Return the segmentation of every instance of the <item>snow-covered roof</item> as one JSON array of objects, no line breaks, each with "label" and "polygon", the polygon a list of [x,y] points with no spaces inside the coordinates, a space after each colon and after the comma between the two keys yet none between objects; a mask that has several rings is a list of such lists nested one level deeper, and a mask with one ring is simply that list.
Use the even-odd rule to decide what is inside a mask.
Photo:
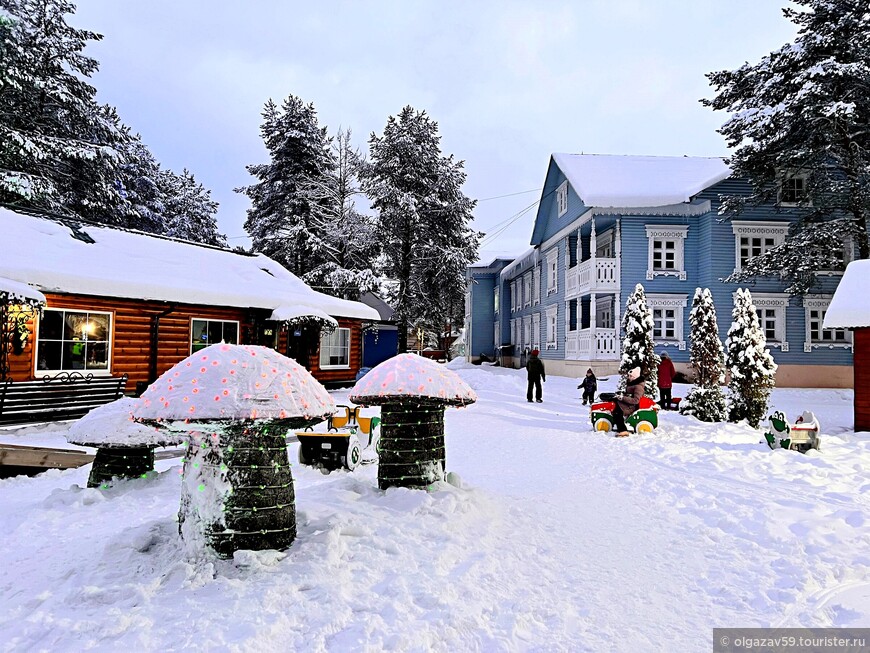
[{"label": "snow-covered roof", "polygon": [[444,366],[416,354],[405,353],[393,357],[375,367],[359,380],[350,392],[350,401],[362,405],[380,405],[405,398],[415,398],[426,402],[441,403],[460,406],[474,403],[477,399],[476,393],[461,377]]},{"label": "snow-covered roof", "polygon": [[166,430],[133,421],[132,410],[140,403],[138,399],[125,397],[92,410],[79,420],[72,424],[67,435],[68,442],[79,445],[110,448],[117,447],[165,446],[183,443],[183,438]]},{"label": "snow-covered roof", "polygon": [[553,159],[585,205],[591,207],[657,207],[687,202],[699,192],[727,178],[732,172],[723,159],[712,157],[639,156],[619,155],[597,155],[553,153]]},{"label": "snow-covered roof", "polygon": [[311,317],[315,317],[325,322],[330,323],[336,327],[338,324],[334,319],[319,309],[315,308],[310,308],[296,304],[283,304],[274,309],[268,320],[281,322],[292,321],[302,318]]},{"label": "snow-covered roof", "polygon": [[44,292],[59,292],[234,307],[275,309],[283,305],[292,305],[336,316],[373,320],[379,317],[377,311],[361,303],[336,298],[315,291],[272,259],[260,254],[253,256],[235,253],[229,250],[135,232],[88,225],[69,224],[45,218],[23,215],[0,207],[0,229],[5,243],[0,260],[0,276],[35,286]]},{"label": "snow-covered roof", "polygon": [[0,293],[6,294],[10,302],[13,303],[17,300],[29,300],[38,303],[45,304],[46,300],[45,296],[33,287],[26,284],[2,277],[0,277]]},{"label": "snow-covered roof", "polygon": [[837,328],[847,328],[870,327],[870,260],[859,260],[849,263],[842,278],[826,311],[823,325],[824,329]]},{"label": "snow-covered roof", "polygon": [[194,353],[165,372],[142,394],[133,410],[133,417],[139,420],[178,421],[239,420],[252,419],[267,420],[303,417],[317,423],[335,412],[334,400],[320,383],[301,365],[267,347],[248,345],[215,344]]}]

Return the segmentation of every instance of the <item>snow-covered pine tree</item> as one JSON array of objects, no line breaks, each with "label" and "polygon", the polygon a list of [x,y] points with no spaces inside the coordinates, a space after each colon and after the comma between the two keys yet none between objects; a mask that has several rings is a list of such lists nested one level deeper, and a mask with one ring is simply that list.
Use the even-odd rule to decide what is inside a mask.
[{"label": "snow-covered pine tree", "polygon": [[326,129],[319,127],[314,104],[306,104],[298,97],[291,95],[278,107],[271,99],[265,104],[260,132],[270,158],[268,163],[247,166],[248,172],[257,179],[256,184],[235,189],[251,198],[252,205],[247,214],[245,229],[251,237],[254,250],[261,252],[280,262],[293,273],[301,277],[321,264],[325,258],[322,251],[326,241],[325,234],[316,231],[313,216],[310,191],[312,182],[322,182],[325,176],[331,173],[334,163],[329,151],[329,140]]},{"label": "snow-covered pine tree", "polygon": [[436,332],[443,331],[451,313],[456,313],[458,292],[464,288],[464,268],[476,259],[480,235],[468,228],[474,203],[461,192],[461,185],[465,182],[464,163],[441,155],[439,127],[425,112],[406,105],[397,117],[390,116],[382,136],[372,135],[369,142],[371,159],[363,177],[363,188],[378,213],[377,229],[387,276],[395,280],[395,293],[390,298],[396,313],[400,352],[406,351],[408,325],[423,322],[433,326]]},{"label": "snow-covered pine tree", "polygon": [[641,284],[637,284],[627,300],[622,322],[623,337],[622,346],[622,353],[619,371],[622,376],[620,383],[620,389],[624,389],[624,381],[626,373],[636,367],[640,368],[645,380],[645,394],[649,396],[655,396],[657,385],[657,372],[660,358],[654,351],[653,331],[654,325],[652,312],[647,303],[644,289]]},{"label": "snow-covered pine tree", "polygon": [[777,366],[765,345],[765,339],[749,289],[738,289],[735,295],[732,322],[725,345],[726,353],[726,365],[730,374],[729,393],[729,421],[747,420],[752,427],[757,427],[767,411],[770,394],[775,385],[775,374]]},{"label": "snow-covered pine tree", "polygon": [[788,283],[791,294],[806,294],[816,283],[817,270],[842,269],[844,248],[851,241],[860,259],[870,257],[867,223],[870,212],[870,111],[870,15],[866,0],[793,0],[796,7],[783,9],[785,17],[800,28],[795,41],[779,48],[754,65],[747,63],[735,70],[714,72],[707,75],[717,95],[701,101],[706,105],[732,114],[719,131],[735,151],[729,162],[735,176],[748,178],[753,189],[748,197],[728,197],[722,204],[722,213],[734,217],[748,206],[777,201],[799,204],[802,217],[783,244],[750,261],[728,280],[739,281],[760,276],[777,276]]},{"label": "snow-covered pine tree", "polygon": [[319,290],[340,297],[356,300],[363,293],[379,289],[379,282],[376,273],[376,261],[379,251],[374,218],[357,210],[356,199],[361,193],[359,182],[360,171],[364,161],[358,149],[352,148],[351,129],[340,129],[330,145],[334,166],[329,174],[312,179],[305,186],[312,209],[312,218],[316,232],[323,235],[322,260],[304,276],[302,280]]},{"label": "snow-covered pine tree", "polygon": [[696,288],[689,320],[691,328],[690,363],[694,371],[694,386],[686,398],[681,402],[680,413],[692,415],[702,421],[711,422],[723,421],[726,416],[726,405],[721,386],[724,380],[725,362],[723,347],[719,334],[715,308],[710,289]]},{"label": "snow-covered pine tree", "polygon": [[202,186],[186,168],[180,175],[168,170],[161,172],[158,178],[158,185],[163,196],[164,209],[163,216],[165,223],[165,234],[171,236],[205,244],[227,246],[226,237],[218,231],[215,216],[219,204],[211,199],[210,192]]},{"label": "snow-covered pine tree", "polygon": [[82,54],[87,44],[102,38],[99,34],[67,25],[66,15],[74,13],[75,5],[65,0],[0,0],[0,204],[74,214],[89,219],[116,204],[124,204],[124,199],[112,171],[117,168],[116,134],[109,109],[96,104],[94,87],[86,81],[98,68],[97,60]]}]

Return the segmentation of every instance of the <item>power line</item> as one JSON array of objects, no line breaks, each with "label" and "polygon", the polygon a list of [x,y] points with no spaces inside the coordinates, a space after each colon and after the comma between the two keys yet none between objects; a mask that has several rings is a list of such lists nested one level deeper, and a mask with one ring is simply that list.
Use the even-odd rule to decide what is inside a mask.
[{"label": "power line", "polygon": [[478,199],[477,202],[481,202],[509,197],[536,192],[540,192],[540,188],[539,188],[518,192],[486,198]]}]

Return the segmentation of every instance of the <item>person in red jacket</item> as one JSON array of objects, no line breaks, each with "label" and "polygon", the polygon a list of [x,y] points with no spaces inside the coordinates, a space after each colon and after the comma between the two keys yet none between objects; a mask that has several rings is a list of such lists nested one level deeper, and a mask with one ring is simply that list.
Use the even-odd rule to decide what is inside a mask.
[{"label": "person in red jacket", "polygon": [[659,389],[660,397],[659,405],[666,410],[671,410],[673,380],[676,372],[675,368],[667,352],[661,353],[661,361],[658,367],[658,375],[657,384]]}]

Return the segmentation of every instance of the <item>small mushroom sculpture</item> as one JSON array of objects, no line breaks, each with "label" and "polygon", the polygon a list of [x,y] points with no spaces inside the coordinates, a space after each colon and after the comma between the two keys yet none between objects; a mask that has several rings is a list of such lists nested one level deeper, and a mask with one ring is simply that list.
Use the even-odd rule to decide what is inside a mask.
[{"label": "small mushroom sculpture", "polygon": [[381,433],[378,449],[379,457],[378,482],[381,490],[394,486],[420,488],[445,478],[444,406],[463,406],[474,403],[477,399],[475,392],[456,374],[443,366],[415,354],[400,354],[376,366],[357,382],[350,394],[350,402],[364,406],[381,405]]},{"label": "small mushroom sculpture", "polygon": [[183,440],[179,435],[170,433],[165,430],[133,421],[132,412],[138,403],[136,399],[125,397],[92,410],[70,427],[67,437],[69,443],[98,448],[88,479],[87,487],[107,487],[113,478],[127,479],[140,477],[154,469],[154,447],[180,444]]},{"label": "small mushroom sculpture", "polygon": [[322,385],[301,365],[271,349],[262,346],[215,344],[196,352],[167,371],[143,393],[133,413],[135,419],[185,434],[189,446],[184,460],[179,529],[184,540],[209,547],[220,556],[229,557],[238,549],[286,549],[296,537],[295,496],[286,443],[287,430],[303,428],[323,420],[335,412],[335,403]]}]

